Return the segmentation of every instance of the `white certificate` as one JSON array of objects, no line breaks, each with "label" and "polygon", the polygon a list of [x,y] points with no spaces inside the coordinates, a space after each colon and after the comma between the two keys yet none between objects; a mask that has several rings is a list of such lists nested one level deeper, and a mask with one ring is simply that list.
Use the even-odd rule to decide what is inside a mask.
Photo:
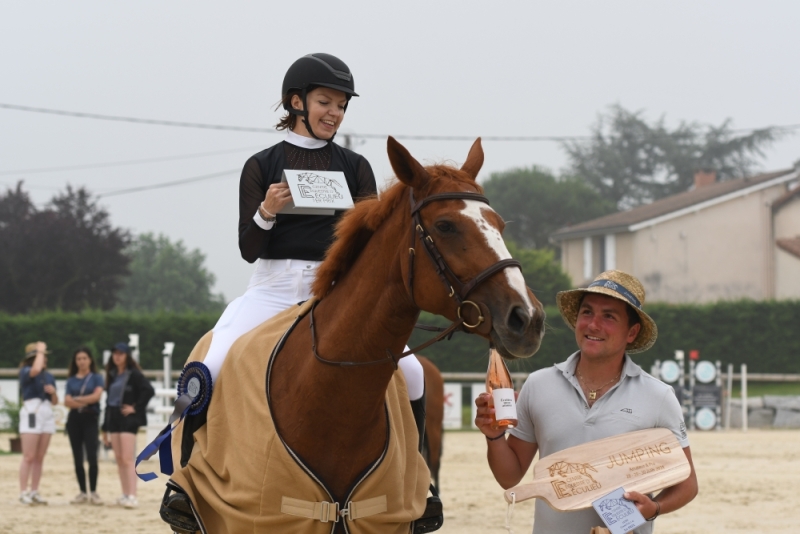
[{"label": "white certificate", "polygon": [[289,214],[326,215],[333,215],[336,210],[345,210],[353,207],[353,201],[343,172],[331,171],[283,170],[282,181],[289,183],[292,200],[278,213]]}]

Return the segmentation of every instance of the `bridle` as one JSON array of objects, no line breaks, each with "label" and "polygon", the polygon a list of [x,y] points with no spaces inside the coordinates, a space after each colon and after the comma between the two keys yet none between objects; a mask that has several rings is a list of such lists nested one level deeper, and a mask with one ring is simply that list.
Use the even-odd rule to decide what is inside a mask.
[{"label": "bridle", "polygon": [[[399,358],[409,355],[427,347],[451,335],[458,329],[487,333],[491,330],[491,316],[485,304],[467,300],[468,295],[479,285],[498,272],[508,267],[521,267],[520,261],[512,259],[504,259],[495,263],[467,282],[463,284],[449,266],[437,247],[432,237],[424,227],[421,216],[421,209],[431,202],[449,200],[475,200],[489,205],[489,199],[479,193],[467,192],[453,192],[434,194],[419,201],[415,200],[412,187],[408,189],[411,212],[411,228],[409,245],[408,292],[412,303],[416,306],[414,295],[414,263],[416,255],[416,244],[417,238],[421,242],[448,294],[457,303],[457,319],[447,328],[430,327],[422,325],[416,326],[431,331],[440,331],[439,335],[416,347],[395,356],[388,348],[386,358],[364,362],[339,362],[325,359],[319,356],[316,349],[316,340],[313,313],[316,302],[309,311],[312,342],[312,351],[316,359],[323,363],[338,366],[356,366],[377,364],[392,361],[396,369]],[[462,308],[468,304],[477,314],[474,324],[466,323],[466,309],[462,312]]]}]

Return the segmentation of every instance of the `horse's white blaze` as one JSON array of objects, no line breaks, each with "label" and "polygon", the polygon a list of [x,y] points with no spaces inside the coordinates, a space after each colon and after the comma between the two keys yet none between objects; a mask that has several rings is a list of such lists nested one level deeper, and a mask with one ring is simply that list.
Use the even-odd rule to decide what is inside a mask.
[{"label": "horse's white blaze", "polygon": [[[474,200],[465,200],[466,208],[461,211],[461,214],[474,221],[479,230],[485,238],[489,246],[497,255],[499,260],[508,259],[512,258],[507,248],[499,230],[490,224],[484,215],[484,210],[494,210],[482,202]],[[511,288],[518,292],[523,301],[527,307],[527,311],[530,317],[534,317],[535,311],[532,302],[529,297],[526,285],[520,269],[516,268],[506,268],[503,271]]]}]

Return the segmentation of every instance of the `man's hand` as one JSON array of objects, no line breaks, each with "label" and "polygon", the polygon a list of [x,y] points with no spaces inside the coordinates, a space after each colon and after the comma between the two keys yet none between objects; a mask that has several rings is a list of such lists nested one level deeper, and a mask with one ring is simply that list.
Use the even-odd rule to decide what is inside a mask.
[{"label": "man's hand", "polygon": [[491,394],[483,392],[474,400],[477,408],[475,420],[475,424],[484,435],[491,438],[496,437],[501,431],[491,428],[491,425],[496,422],[494,414],[495,412],[493,404],[493,400]]},{"label": "man's hand", "polygon": [[[476,413],[475,424],[478,428],[485,436],[493,438],[500,434],[500,430],[491,428],[491,425],[496,423],[495,412],[492,394],[485,392],[479,395],[475,401],[477,409]],[[514,391],[515,402],[520,392]]]},{"label": "man's hand", "polygon": [[648,496],[634,491],[633,491],[623,493],[623,498],[633,502],[639,511],[645,519],[650,519],[655,515],[659,508],[658,504]]}]

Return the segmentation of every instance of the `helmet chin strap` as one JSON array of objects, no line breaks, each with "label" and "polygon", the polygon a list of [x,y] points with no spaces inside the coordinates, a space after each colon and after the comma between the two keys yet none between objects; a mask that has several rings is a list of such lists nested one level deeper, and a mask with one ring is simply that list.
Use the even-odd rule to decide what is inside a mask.
[{"label": "helmet chin strap", "polygon": [[[301,91],[301,96],[303,108],[302,110],[298,110],[291,108],[289,112],[301,118],[309,134],[315,139],[329,142],[333,142],[336,132],[328,139],[319,138],[314,132],[308,119],[307,93],[307,89],[305,88]],[[345,110],[346,112],[346,105]]]}]

